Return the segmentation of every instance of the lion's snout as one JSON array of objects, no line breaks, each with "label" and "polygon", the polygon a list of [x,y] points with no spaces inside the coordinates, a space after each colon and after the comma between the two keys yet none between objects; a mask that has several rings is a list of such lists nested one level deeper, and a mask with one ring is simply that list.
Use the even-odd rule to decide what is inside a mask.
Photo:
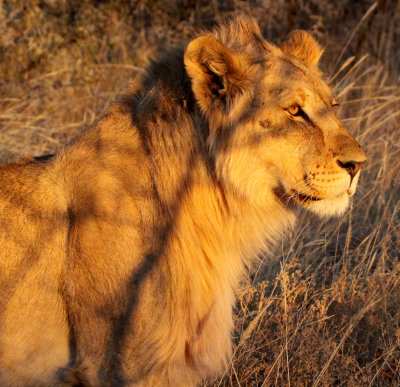
[{"label": "lion's snout", "polygon": [[350,175],[352,179],[353,179],[355,175],[359,172],[365,163],[365,161],[360,162],[352,161],[342,162],[341,160],[337,160],[337,164],[342,168],[346,170]]},{"label": "lion's snout", "polygon": [[363,150],[356,140],[350,135],[342,136],[344,135],[338,137],[338,144],[339,151],[333,154],[334,159],[339,167],[339,168],[348,172],[350,176],[352,181],[355,176],[362,168],[364,166],[367,159],[365,154]]}]

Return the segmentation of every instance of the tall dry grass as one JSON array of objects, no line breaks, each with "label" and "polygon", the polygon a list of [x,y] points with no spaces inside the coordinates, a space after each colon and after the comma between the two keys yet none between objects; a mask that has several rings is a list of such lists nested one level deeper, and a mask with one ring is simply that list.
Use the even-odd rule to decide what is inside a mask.
[{"label": "tall dry grass", "polygon": [[238,1],[215,0],[208,2],[198,0],[148,1],[42,0],[0,1],[0,161],[14,160],[20,156],[53,152],[95,121],[129,80],[140,74],[144,65],[159,49],[181,43],[197,31],[238,12],[250,13],[258,19],[267,38],[278,43],[291,28],[306,28],[327,47],[322,66],[341,104],[339,115],[366,150],[368,160],[361,177],[359,191],[350,210],[340,219],[320,220],[303,213],[296,229],[289,232],[275,248],[273,256],[265,259],[238,294],[234,356],[223,377],[206,385],[216,386],[400,386],[400,215],[399,211],[400,137],[400,0],[320,2],[316,0]]}]

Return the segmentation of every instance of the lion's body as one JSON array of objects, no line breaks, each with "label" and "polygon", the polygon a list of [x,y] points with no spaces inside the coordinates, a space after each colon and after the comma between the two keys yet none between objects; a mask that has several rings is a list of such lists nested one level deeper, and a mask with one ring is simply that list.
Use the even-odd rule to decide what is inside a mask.
[{"label": "lion's body", "polygon": [[[261,114],[263,91],[254,89],[264,84],[279,93],[281,86],[263,76],[264,65],[255,56],[260,55],[259,41],[250,44],[250,32],[259,33],[252,21],[242,20],[205,37],[194,40],[184,54],[181,49],[152,65],[137,92],[127,94],[94,126],[56,155],[0,166],[0,384],[20,386],[58,385],[80,383],[90,385],[189,386],[223,371],[231,354],[232,307],[237,286],[252,258],[264,249],[268,240],[275,239],[295,218],[293,199],[284,198],[289,183],[296,188],[297,201],[317,201],[315,190],[297,193],[302,177],[288,176],[311,160],[333,178],[344,171],[330,165],[325,153],[332,155],[338,137],[343,136],[346,152],[356,153],[355,141],[339,127],[333,141],[316,130],[310,143],[304,145],[306,125],[290,122],[280,134],[273,130],[284,118]],[[224,104],[243,78],[247,82],[245,91],[236,92],[243,100],[221,109],[218,105],[221,92],[209,87],[216,99],[208,110],[206,93],[199,91],[209,71],[196,76],[196,43],[205,44],[200,39],[218,39],[227,47],[235,48],[252,63],[224,91]],[[281,179],[280,163],[271,163],[283,151],[294,167]],[[326,93],[316,68],[300,78]],[[219,73],[221,62],[214,66],[207,62],[212,72]],[[219,43],[211,51],[211,60],[218,55]],[[253,125],[263,118],[263,131]],[[345,171],[346,191],[351,182]],[[330,213],[343,211],[345,205],[341,205]],[[275,47],[270,46],[271,56],[277,56]],[[272,160],[261,160],[265,152]],[[330,117],[331,127],[339,122]],[[275,79],[283,76],[275,69]],[[251,125],[253,133],[244,135]],[[293,152],[303,159],[298,163]]]}]

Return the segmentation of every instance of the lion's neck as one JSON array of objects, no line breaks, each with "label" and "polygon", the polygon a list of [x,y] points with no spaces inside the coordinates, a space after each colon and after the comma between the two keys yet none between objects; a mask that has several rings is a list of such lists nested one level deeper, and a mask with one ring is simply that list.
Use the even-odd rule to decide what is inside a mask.
[{"label": "lion's neck", "polygon": [[246,267],[250,267],[255,258],[268,248],[269,243],[280,237],[286,225],[294,223],[294,215],[277,201],[272,191],[270,197],[266,197],[263,205],[257,205],[226,191],[212,179],[200,174],[189,189],[184,198],[176,220],[174,235],[182,249],[180,257],[187,266],[186,270],[194,277],[210,278],[209,286],[219,293],[221,282],[232,289],[236,288]]},{"label": "lion's neck", "polygon": [[[183,198],[174,227],[168,259],[173,269],[173,278],[185,278],[185,281],[173,281],[176,293],[182,308],[186,313],[182,315],[182,326],[188,327],[187,338],[188,353],[200,362],[203,358],[215,359],[206,366],[223,367],[230,354],[230,333],[232,329],[232,309],[235,291],[244,275],[246,266],[251,266],[252,260],[267,248],[268,241],[276,238],[286,223],[293,221],[293,216],[275,201],[271,193],[270,203],[262,209],[247,202],[225,191],[217,184],[209,179],[203,178],[193,183],[190,189]],[[216,343],[208,348],[204,347],[204,337],[208,343]]]},{"label": "lion's neck", "polygon": [[227,277],[230,272],[233,282],[231,286],[235,286],[235,282],[240,276],[245,266],[250,266],[253,259],[268,248],[269,243],[279,238],[286,225],[293,223],[294,219],[292,212],[286,209],[277,201],[272,192],[270,197],[265,198],[265,203],[261,206],[247,201],[247,200],[225,190],[211,180],[194,183],[188,194],[187,194],[176,225],[178,238],[187,244],[189,251],[196,255],[198,261],[204,261],[210,270],[221,272]]}]

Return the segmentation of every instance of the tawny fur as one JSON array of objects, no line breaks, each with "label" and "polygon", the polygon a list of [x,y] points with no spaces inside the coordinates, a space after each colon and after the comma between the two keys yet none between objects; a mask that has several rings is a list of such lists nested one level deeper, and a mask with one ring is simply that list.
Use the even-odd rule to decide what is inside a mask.
[{"label": "tawny fur", "polygon": [[322,50],[306,32],[297,32],[279,48],[264,41],[254,19],[237,18],[226,25],[196,38],[184,49],[173,51],[150,65],[139,86],[127,92],[99,122],[55,155],[1,165],[0,173],[0,385],[21,386],[75,385],[193,386],[222,372],[231,357],[232,309],[236,289],[252,261],[295,220],[296,207],[303,206],[323,215],[341,214],[354,192],[365,156],[358,144],[341,124],[333,111],[331,91],[321,78],[317,65]]}]

